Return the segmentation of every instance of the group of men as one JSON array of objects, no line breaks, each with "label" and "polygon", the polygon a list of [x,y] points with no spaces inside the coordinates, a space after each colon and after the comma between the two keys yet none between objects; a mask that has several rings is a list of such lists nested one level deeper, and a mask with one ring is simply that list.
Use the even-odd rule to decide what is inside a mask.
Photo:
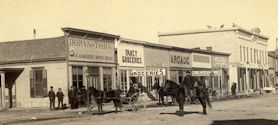
[{"label": "group of men", "polygon": [[[82,88],[77,89],[76,86],[72,86],[68,93],[69,101],[69,102],[71,109],[75,109],[80,107],[84,107],[86,106],[87,96],[87,91],[85,87],[85,86],[80,87]],[[56,96],[58,99],[58,108],[56,109],[65,109],[67,108],[66,104],[63,103],[64,95],[61,88],[59,88],[57,93],[55,95],[54,89],[53,91],[53,86],[51,86],[49,91],[48,94],[50,105],[50,110],[55,110],[55,102]]]},{"label": "group of men", "polygon": [[72,86],[68,93],[69,101],[69,102],[71,109],[75,109],[80,107],[83,108],[81,107],[86,107],[87,97],[87,91],[85,87],[86,86],[79,87],[81,88],[76,88],[76,86]]},{"label": "group of men", "polygon": [[55,99],[57,96],[58,100],[58,109],[64,109],[64,106],[63,101],[64,95],[61,89],[62,88],[59,88],[57,93],[55,95],[54,89],[53,91],[53,86],[51,86],[50,89],[49,93],[48,91],[48,95],[50,102],[50,110],[55,110]]}]

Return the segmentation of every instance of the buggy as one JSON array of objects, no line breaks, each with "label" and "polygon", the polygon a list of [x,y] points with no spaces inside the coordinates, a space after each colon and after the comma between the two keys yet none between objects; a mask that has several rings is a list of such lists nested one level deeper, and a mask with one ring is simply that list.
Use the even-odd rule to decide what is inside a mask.
[{"label": "buggy", "polygon": [[139,107],[139,102],[138,104],[139,100],[138,102],[139,94],[139,92],[137,92],[133,93],[130,97],[124,95],[120,96],[121,105],[120,109],[123,111],[129,111],[129,110],[133,111],[137,111]]}]

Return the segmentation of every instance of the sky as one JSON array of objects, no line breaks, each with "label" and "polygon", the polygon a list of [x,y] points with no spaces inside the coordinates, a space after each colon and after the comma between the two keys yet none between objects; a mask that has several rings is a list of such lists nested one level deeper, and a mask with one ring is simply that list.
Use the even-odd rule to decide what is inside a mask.
[{"label": "sky", "polygon": [[0,42],[30,39],[33,39],[33,29],[36,29],[36,38],[43,38],[60,36],[64,35],[60,28],[67,27],[78,28],[95,31],[109,33],[121,36],[127,38],[151,42],[158,42],[158,32],[187,31],[201,29],[206,29],[208,24],[214,27],[220,27],[223,23],[225,27],[231,27],[234,22],[247,30],[258,26],[261,30],[261,34],[270,37],[268,45],[269,50],[274,50],[276,46],[276,39],[278,36],[278,0],[0,0]]}]

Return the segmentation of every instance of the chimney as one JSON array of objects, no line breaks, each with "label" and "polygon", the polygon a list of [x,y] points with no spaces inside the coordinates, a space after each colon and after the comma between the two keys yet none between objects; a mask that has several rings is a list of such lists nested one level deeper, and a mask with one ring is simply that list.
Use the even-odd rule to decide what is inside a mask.
[{"label": "chimney", "polygon": [[212,47],[210,46],[205,48],[207,49],[205,50],[212,51]]}]

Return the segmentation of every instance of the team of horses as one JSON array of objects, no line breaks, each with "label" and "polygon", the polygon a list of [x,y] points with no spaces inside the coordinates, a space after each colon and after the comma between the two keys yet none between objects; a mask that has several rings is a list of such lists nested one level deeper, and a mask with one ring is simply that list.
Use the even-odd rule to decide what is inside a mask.
[{"label": "team of horses", "polygon": [[[162,102],[162,105],[164,105],[164,96],[168,96],[172,97],[173,102],[175,100],[179,107],[179,112],[180,112],[182,116],[184,112],[184,106],[186,99],[188,96],[185,88],[175,82],[170,80],[166,80],[165,84],[161,87],[157,82],[152,88],[152,89],[156,89],[158,93],[159,97],[159,103]],[[116,113],[122,107],[121,96],[120,96],[122,92],[121,90],[113,90],[105,92],[97,89],[93,87],[88,88],[90,99],[92,99],[96,102],[98,109],[98,114],[101,115],[103,114],[103,103],[107,103],[112,101],[114,103],[115,111]],[[207,103],[211,109],[211,105],[208,92],[205,87],[201,87],[197,86],[195,89],[197,97],[203,108],[203,113],[207,115]]]}]

